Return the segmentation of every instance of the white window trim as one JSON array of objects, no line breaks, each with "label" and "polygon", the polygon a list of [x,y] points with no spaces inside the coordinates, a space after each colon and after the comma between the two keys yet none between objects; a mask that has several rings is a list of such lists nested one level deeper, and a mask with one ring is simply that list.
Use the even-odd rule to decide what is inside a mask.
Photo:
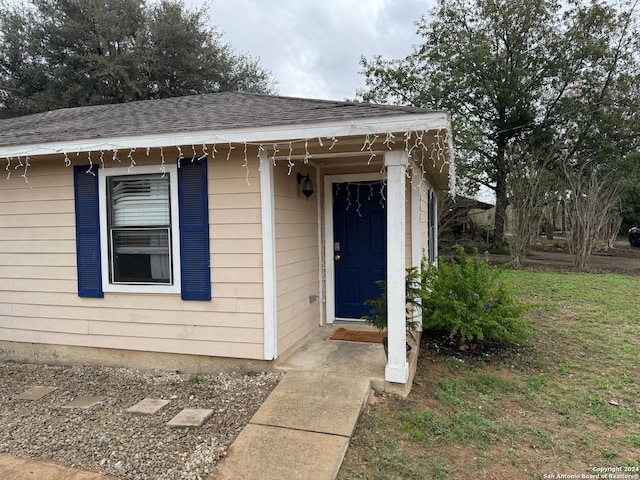
[{"label": "white window trim", "polygon": [[172,249],[173,285],[140,285],[114,284],[110,282],[109,275],[110,268],[109,261],[109,238],[107,225],[108,213],[106,181],[108,177],[117,176],[154,174],[160,173],[157,166],[136,166],[132,168],[127,167],[105,168],[98,169],[98,177],[100,220],[101,262],[103,292],[108,293],[135,293],[166,294],[177,294],[181,293],[180,246],[177,165],[165,165],[165,172],[169,174],[170,184],[171,229]]}]

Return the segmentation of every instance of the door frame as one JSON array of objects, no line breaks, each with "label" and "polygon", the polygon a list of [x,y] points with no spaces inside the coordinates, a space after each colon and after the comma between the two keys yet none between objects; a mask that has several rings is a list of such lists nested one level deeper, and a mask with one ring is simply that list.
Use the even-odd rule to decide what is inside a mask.
[{"label": "door frame", "polygon": [[[333,324],[336,319],[335,277],[334,258],[334,252],[333,203],[333,184],[338,183],[365,181],[385,180],[382,172],[371,172],[367,173],[324,175],[324,250],[326,286],[325,299],[326,297],[326,307],[325,311],[327,324]],[[384,232],[385,238],[387,233]]]}]

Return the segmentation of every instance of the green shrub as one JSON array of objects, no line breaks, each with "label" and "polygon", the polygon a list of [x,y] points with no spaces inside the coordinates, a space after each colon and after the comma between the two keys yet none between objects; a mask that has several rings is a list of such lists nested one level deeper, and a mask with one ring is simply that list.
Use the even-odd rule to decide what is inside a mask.
[{"label": "green shrub", "polygon": [[424,331],[446,332],[452,340],[461,346],[489,342],[508,344],[521,342],[529,336],[530,330],[529,324],[520,317],[526,308],[509,293],[501,279],[501,270],[491,266],[485,261],[471,258],[459,247],[457,261],[440,262],[439,266],[429,265],[423,269],[423,281],[427,292],[422,301]]},{"label": "green shrub", "polygon": [[[418,321],[413,320],[414,312],[419,312],[421,299],[424,295],[422,280],[420,273],[416,267],[410,267],[406,269],[405,283],[406,281],[406,326],[407,334],[413,338],[412,331],[415,331],[420,326]],[[363,303],[370,307],[370,315],[366,315],[362,318],[366,320],[368,324],[373,326],[380,331],[385,331],[388,327],[388,313],[387,302],[386,281],[382,280],[376,282],[380,287],[382,291],[381,295],[374,299],[368,299]]]}]

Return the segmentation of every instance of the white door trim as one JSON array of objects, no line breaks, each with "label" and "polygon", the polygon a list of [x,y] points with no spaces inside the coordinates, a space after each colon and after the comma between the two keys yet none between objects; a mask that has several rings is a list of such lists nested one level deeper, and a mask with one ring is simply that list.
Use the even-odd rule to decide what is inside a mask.
[{"label": "white door trim", "polygon": [[335,306],[335,280],[334,257],[334,240],[333,217],[333,183],[339,183],[361,181],[384,180],[383,174],[379,172],[372,173],[326,175],[324,178],[324,210],[325,250],[324,254],[325,260],[326,282],[326,320],[327,324],[332,324],[336,321]]}]

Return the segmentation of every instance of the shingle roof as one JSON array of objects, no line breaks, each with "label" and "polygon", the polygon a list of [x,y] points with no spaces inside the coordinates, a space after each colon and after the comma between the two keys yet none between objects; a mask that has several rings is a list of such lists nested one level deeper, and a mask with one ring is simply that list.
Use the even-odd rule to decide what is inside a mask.
[{"label": "shingle roof", "polygon": [[273,96],[232,92],[221,92],[211,94],[142,101],[127,103],[70,108],[0,120],[0,147],[114,137],[224,129],[317,123],[330,121],[429,113],[420,108]]}]

